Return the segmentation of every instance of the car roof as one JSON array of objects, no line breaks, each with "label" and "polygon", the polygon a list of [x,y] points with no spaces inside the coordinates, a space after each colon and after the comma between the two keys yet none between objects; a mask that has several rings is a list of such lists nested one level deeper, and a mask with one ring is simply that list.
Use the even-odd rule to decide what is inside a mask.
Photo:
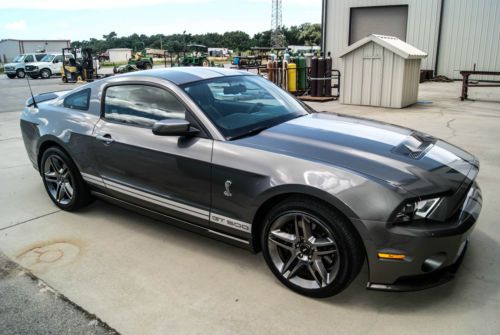
[{"label": "car roof", "polygon": [[137,76],[149,76],[167,80],[172,82],[177,85],[181,85],[202,80],[218,78],[228,76],[251,75],[256,75],[247,71],[243,71],[230,69],[213,67],[173,67],[171,68],[157,69],[128,73],[120,76],[128,76],[132,77]]}]

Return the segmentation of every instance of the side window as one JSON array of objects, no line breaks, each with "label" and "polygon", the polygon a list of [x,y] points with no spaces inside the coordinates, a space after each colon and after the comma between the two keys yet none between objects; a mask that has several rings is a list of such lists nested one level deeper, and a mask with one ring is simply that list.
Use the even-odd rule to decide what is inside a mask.
[{"label": "side window", "polygon": [[84,110],[88,110],[89,106],[90,96],[90,89],[86,89],[72,94],[65,98],[63,103],[64,107],[72,109]]},{"label": "side window", "polygon": [[27,55],[25,58],[25,63],[34,62],[34,58],[33,55]]},{"label": "side window", "polygon": [[153,86],[132,84],[128,85],[112,86],[106,89],[105,95],[104,112],[104,117],[108,120],[127,124],[147,127],[151,127],[156,121],[167,119],[185,119],[186,110],[183,105],[169,92],[163,89]]},{"label": "side window", "polygon": [[46,54],[37,54],[36,56],[35,54],[36,61],[40,61],[41,59],[45,57]]},{"label": "side window", "polygon": [[53,61],[53,63],[57,63],[62,61],[63,57],[62,59],[62,55],[59,55],[55,57]]}]

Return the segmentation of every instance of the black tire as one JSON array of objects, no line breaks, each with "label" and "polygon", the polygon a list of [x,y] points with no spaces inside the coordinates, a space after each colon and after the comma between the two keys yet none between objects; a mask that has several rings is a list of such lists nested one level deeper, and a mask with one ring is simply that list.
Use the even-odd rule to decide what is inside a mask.
[{"label": "black tire", "polygon": [[[40,171],[45,188],[49,196],[56,206],[67,211],[74,211],[86,206],[93,200],[88,187],[71,158],[62,150],[59,147],[56,146],[50,147],[44,151],[40,163]],[[71,198],[65,203],[58,201],[52,192],[53,188],[53,182],[49,182],[45,172],[45,168],[47,164],[50,165],[48,160],[52,160],[54,157],[64,163],[67,168],[68,177],[71,181],[73,193]]]},{"label": "black tire", "polygon": [[42,69],[40,72],[40,77],[43,79],[48,79],[50,78],[52,74],[50,70],[48,69]]},{"label": "black tire", "polygon": [[24,69],[18,69],[16,72],[16,76],[21,79],[24,78],[25,78],[26,73],[25,73]]},{"label": "black tire", "polygon": [[[261,243],[264,259],[275,276],[285,285],[299,294],[317,298],[326,298],[337,294],[346,289],[359,273],[364,262],[365,254],[361,239],[355,229],[349,221],[335,209],[325,204],[306,197],[295,196],[282,201],[270,210],[265,219],[261,237]],[[275,244],[269,241],[274,239],[274,235],[270,236],[271,227],[276,227],[276,223],[288,216],[299,214],[313,219],[311,228],[314,236],[318,229],[325,232],[325,236],[332,236],[335,245],[334,250],[329,256],[315,256],[314,247],[304,250],[309,253],[309,258],[301,253],[302,248],[293,243],[295,250],[290,252],[300,253],[301,260],[296,255],[287,259],[296,258],[290,264],[288,270],[281,272],[286,266],[287,258],[282,252],[273,251],[272,255],[270,251]],[[319,272],[310,269],[314,267],[315,257],[319,257],[323,269],[335,269],[334,276],[325,276],[326,280],[322,282]],[[302,277],[310,275],[310,282],[317,283],[317,287],[307,286],[311,284],[297,284],[297,281],[304,281]],[[282,257],[283,266],[280,270],[275,263],[277,257]],[[325,265],[324,257],[329,257],[332,261],[329,266]],[[285,278],[293,272],[297,271],[289,278]],[[291,236],[299,236],[300,232]],[[303,265],[297,267],[299,261]],[[316,279],[320,277],[320,283]],[[295,282],[290,281],[295,279]]]},{"label": "black tire", "polygon": [[152,69],[152,67],[151,63],[147,62],[145,62],[144,65],[144,69],[147,70]]},{"label": "black tire", "polygon": [[39,75],[31,74],[28,75],[28,76],[33,79],[35,79],[39,78]]},{"label": "black tire", "polygon": [[11,79],[12,79],[16,78],[16,74],[7,74],[7,77]]}]

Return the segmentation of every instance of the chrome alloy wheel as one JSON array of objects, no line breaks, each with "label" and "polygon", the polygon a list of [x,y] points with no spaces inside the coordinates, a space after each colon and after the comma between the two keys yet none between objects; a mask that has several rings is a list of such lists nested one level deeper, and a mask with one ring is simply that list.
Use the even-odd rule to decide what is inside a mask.
[{"label": "chrome alloy wheel", "polygon": [[274,265],[284,278],[296,285],[306,289],[313,289],[322,288],[332,283],[339,271],[340,262],[339,251],[333,235],[328,227],[318,219],[308,214],[300,212],[288,212],[277,218],[272,224],[269,231],[267,242],[270,256]]},{"label": "chrome alloy wheel", "polygon": [[62,205],[67,205],[72,201],[74,194],[74,182],[68,167],[61,158],[55,155],[51,155],[45,160],[44,169],[44,178],[46,182],[47,188],[52,198],[58,203]]}]

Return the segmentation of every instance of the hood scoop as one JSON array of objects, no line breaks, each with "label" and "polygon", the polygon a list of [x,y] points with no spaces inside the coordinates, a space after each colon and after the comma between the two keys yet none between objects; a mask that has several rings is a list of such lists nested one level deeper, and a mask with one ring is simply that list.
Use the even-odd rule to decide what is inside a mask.
[{"label": "hood scoop", "polygon": [[436,141],[434,137],[417,132],[413,132],[402,142],[391,150],[394,153],[408,157],[417,160],[423,157],[428,150],[433,146]]}]

